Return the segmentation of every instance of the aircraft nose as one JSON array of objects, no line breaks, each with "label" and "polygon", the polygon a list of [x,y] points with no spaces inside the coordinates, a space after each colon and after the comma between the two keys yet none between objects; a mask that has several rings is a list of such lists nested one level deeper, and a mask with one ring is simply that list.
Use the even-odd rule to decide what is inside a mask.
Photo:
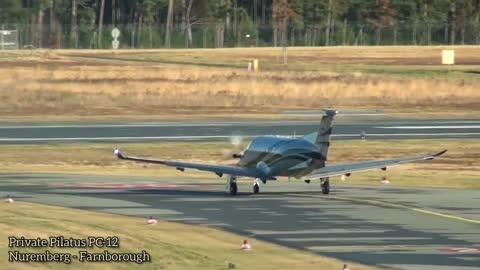
[{"label": "aircraft nose", "polygon": [[271,169],[265,162],[261,161],[257,163],[256,168],[261,174],[265,176],[269,176],[271,172]]}]

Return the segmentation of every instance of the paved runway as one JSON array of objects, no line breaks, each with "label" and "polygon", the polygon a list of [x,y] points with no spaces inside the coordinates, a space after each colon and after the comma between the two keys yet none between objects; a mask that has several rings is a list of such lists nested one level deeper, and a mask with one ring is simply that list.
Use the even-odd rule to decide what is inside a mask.
[{"label": "paved runway", "polygon": [[[182,141],[186,140],[207,141],[215,141],[228,140],[233,136],[243,136],[247,137],[259,135],[273,134],[278,135],[302,135],[317,131],[320,120],[263,121],[257,120],[246,121],[184,122],[125,122],[91,123],[27,123],[19,124],[0,122],[0,144],[19,144],[45,142],[107,142],[164,141]],[[480,138],[480,119],[446,120],[433,120],[363,119],[348,117],[338,117],[335,123],[333,136],[337,139],[345,139],[360,138],[360,134],[364,133],[367,139],[418,138]]]},{"label": "paved runway", "polygon": [[400,269],[421,269],[480,269],[480,190],[413,188],[404,188],[388,186],[334,186],[330,196],[320,195],[318,184],[273,182],[262,186],[262,194],[250,195],[251,182],[240,183],[240,195],[234,198],[225,194],[223,180],[202,182],[196,179],[174,178],[111,177],[103,176],[8,174],[0,174],[0,197],[10,193],[15,199],[144,217],[153,215],[159,218],[188,223],[214,226],[260,239],[345,260],[392,267]]}]

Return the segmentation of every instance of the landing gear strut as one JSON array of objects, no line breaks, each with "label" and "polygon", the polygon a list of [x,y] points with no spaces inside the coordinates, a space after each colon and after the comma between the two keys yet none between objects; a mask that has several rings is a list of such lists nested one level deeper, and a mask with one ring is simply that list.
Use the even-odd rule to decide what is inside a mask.
[{"label": "landing gear strut", "polygon": [[329,177],[325,177],[327,178],[321,178],[320,180],[322,193],[325,194],[329,194],[330,192],[330,188]]},{"label": "landing gear strut", "polygon": [[228,191],[231,196],[235,196],[237,193],[238,189],[236,181],[236,177],[234,176],[229,176],[227,182],[227,187]]}]

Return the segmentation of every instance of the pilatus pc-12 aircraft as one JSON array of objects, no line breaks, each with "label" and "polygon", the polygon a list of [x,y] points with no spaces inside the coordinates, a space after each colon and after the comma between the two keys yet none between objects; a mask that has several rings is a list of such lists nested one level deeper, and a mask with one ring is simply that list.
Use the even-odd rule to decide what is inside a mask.
[{"label": "pilatus pc-12 aircraft", "polygon": [[121,153],[119,149],[115,149],[114,154],[120,159],[139,162],[160,164],[173,167],[181,171],[189,169],[212,172],[221,177],[227,174],[227,189],[230,195],[237,195],[237,177],[246,177],[253,178],[253,193],[259,193],[261,183],[265,183],[270,180],[275,180],[279,177],[292,177],[303,180],[307,183],[315,179],[320,179],[322,193],[326,194],[330,192],[329,177],[342,175],[349,176],[355,172],[377,169],[384,170],[388,167],[410,162],[433,159],[444,154],[447,150],[434,154],[429,154],[420,156],[388,159],[333,165],[326,165],[328,151],[330,144],[330,136],[332,132],[332,123],[337,111],[333,110],[325,110],[325,114],[321,119],[319,131],[299,138],[276,136],[259,136],[254,138],[243,152],[232,156],[240,161],[236,166],[231,166],[208,164],[204,164],[126,156]]}]

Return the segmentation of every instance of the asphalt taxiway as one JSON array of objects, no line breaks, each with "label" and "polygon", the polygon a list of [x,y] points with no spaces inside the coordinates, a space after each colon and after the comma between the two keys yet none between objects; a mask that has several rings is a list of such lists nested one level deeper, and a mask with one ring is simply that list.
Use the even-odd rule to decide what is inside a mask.
[{"label": "asphalt taxiway", "polygon": [[[261,120],[193,122],[106,122],[87,123],[75,122],[51,123],[20,123],[0,122],[0,144],[17,144],[61,142],[133,142],[156,141],[222,141],[229,140],[233,136],[253,137],[259,135],[302,135],[317,131],[319,124],[319,119],[308,120],[290,120],[286,121],[272,120]],[[446,119],[424,120],[400,119],[367,119],[351,117],[338,117],[335,121],[333,135],[334,139],[350,139],[361,138],[362,134],[368,139],[402,139],[415,138],[423,139],[446,138],[480,138],[480,119],[462,119],[450,120]]]},{"label": "asphalt taxiway", "polygon": [[344,185],[334,186],[330,195],[322,195],[317,184],[274,182],[262,185],[262,194],[251,195],[251,182],[241,182],[239,186],[240,194],[233,198],[226,194],[223,179],[201,181],[197,179],[175,178],[116,177],[100,176],[45,174],[0,174],[0,196],[12,195],[15,199],[112,213],[146,217],[152,215],[159,218],[175,221],[216,227],[264,240],[345,260],[402,269],[428,270],[449,269],[480,269],[480,190],[393,187],[388,185],[366,186]]}]

